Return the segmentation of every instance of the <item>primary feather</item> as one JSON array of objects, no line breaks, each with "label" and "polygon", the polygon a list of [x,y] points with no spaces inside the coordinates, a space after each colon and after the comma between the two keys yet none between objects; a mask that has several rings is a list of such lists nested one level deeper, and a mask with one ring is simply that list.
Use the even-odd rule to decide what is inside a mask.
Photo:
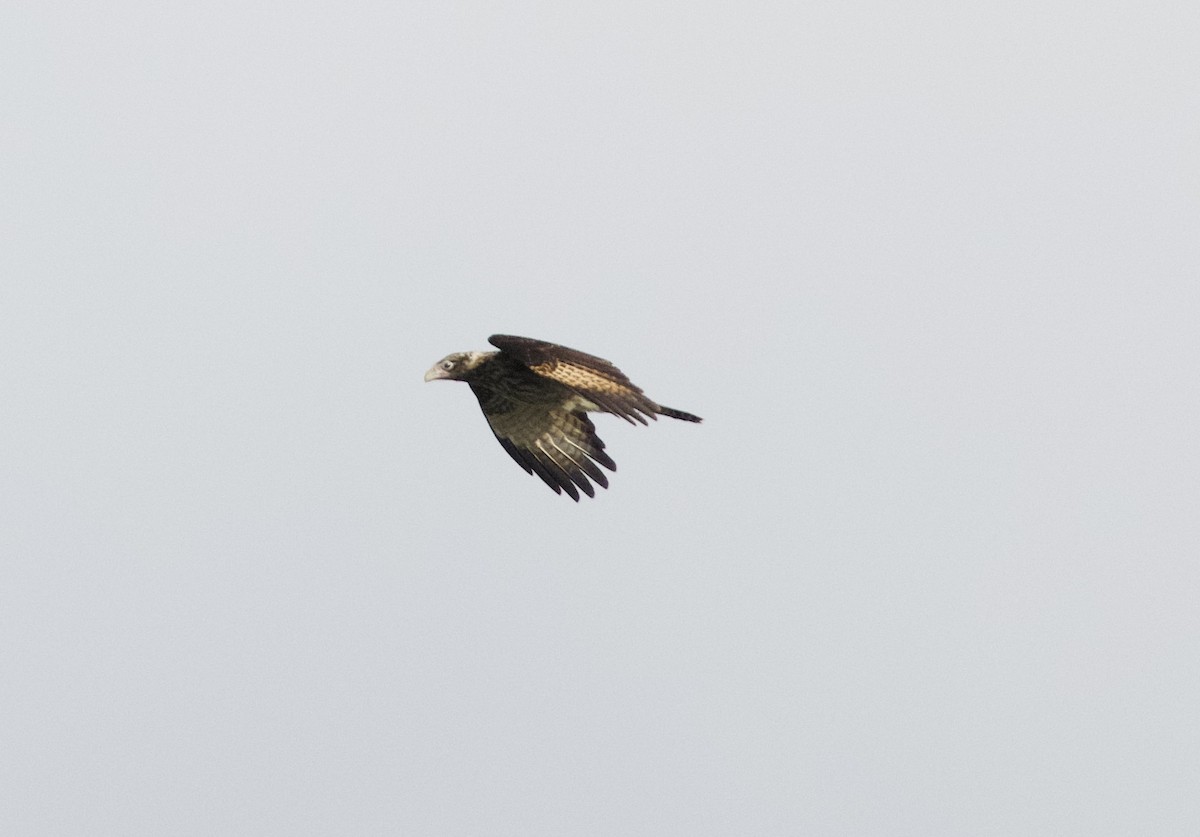
[{"label": "primary feather", "polygon": [[470,385],[491,428],[503,448],[524,470],[539,477],[558,494],[564,492],[578,502],[580,492],[594,497],[593,482],[607,489],[608,479],[598,465],[615,472],[616,464],[606,453],[587,412],[607,412],[641,424],[662,415],[690,422],[701,422],[698,416],[657,404],[607,360],[549,342],[506,335],[492,335],[488,341],[500,351],[455,353],[442,359],[426,373],[425,380],[462,380]]}]

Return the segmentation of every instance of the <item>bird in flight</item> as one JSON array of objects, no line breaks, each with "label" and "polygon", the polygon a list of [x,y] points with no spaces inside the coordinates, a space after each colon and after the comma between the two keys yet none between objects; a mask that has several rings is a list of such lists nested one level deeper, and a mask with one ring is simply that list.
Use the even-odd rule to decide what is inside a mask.
[{"label": "bird in flight", "polygon": [[607,489],[608,479],[598,465],[615,472],[615,467],[586,412],[607,412],[644,425],[662,415],[689,422],[702,422],[701,417],[656,404],[609,361],[547,341],[507,335],[492,335],[488,341],[500,351],[452,353],[441,360],[425,374],[425,381],[458,380],[468,383],[499,443],[527,473],[538,475],[555,493],[565,492],[578,503],[580,491],[594,498],[592,481]]}]

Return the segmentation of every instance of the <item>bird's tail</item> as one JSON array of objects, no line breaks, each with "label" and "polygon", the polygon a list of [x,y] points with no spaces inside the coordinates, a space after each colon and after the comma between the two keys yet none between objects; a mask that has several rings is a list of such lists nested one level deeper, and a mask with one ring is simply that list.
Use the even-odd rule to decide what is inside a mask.
[{"label": "bird's tail", "polygon": [[658,414],[685,421],[697,423],[703,422],[701,418],[695,415],[682,411],[666,407],[659,406],[658,410]]}]

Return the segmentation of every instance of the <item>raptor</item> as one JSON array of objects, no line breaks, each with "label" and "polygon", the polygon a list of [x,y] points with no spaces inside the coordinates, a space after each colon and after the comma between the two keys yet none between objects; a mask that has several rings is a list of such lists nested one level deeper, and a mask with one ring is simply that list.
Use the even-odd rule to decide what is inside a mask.
[{"label": "raptor", "polygon": [[644,425],[661,415],[689,422],[701,422],[701,417],[655,403],[608,360],[546,341],[507,335],[493,335],[488,340],[498,351],[453,353],[440,360],[425,374],[425,380],[456,380],[468,383],[501,447],[528,473],[537,475],[554,491],[578,501],[581,492],[593,498],[593,482],[607,489],[609,481],[601,468],[617,470],[587,412],[609,413]]}]

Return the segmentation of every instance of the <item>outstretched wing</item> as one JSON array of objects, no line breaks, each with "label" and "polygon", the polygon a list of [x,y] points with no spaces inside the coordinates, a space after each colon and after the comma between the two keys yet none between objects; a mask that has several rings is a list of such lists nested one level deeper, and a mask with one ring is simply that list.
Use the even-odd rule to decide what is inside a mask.
[{"label": "outstretched wing", "polygon": [[535,474],[557,493],[564,491],[575,500],[579,501],[579,490],[592,498],[595,492],[589,478],[607,489],[609,481],[597,463],[612,471],[616,471],[616,465],[604,451],[604,444],[596,435],[594,426],[582,409],[572,409],[570,393],[563,393],[570,399],[557,404],[520,402],[505,396],[494,389],[484,395],[477,391],[484,414],[500,444],[526,472]]},{"label": "outstretched wing", "polygon": [[650,399],[615,366],[607,360],[573,349],[544,341],[507,335],[492,335],[488,340],[503,354],[525,366],[535,374],[564,386],[581,396],[595,408],[618,415],[631,423],[640,422],[647,425],[646,416],[654,420],[662,408]]}]

